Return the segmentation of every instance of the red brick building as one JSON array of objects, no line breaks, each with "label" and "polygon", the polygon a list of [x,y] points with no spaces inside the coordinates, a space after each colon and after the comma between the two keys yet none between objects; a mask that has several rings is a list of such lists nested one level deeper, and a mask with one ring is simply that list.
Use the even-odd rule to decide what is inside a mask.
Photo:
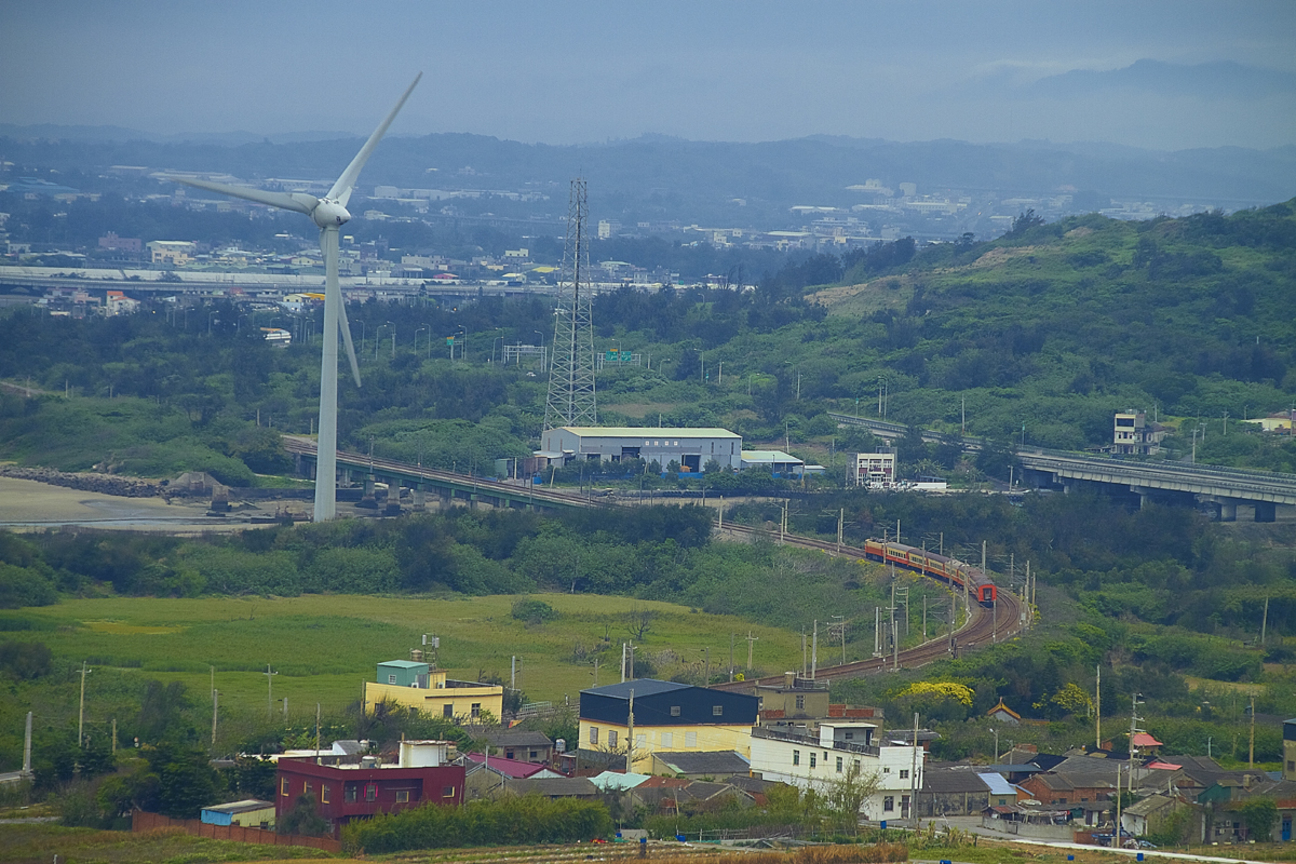
[{"label": "red brick building", "polygon": [[279,759],[277,775],[276,819],[280,824],[304,794],[315,801],[317,812],[328,821],[335,837],[341,826],[355,819],[367,818],[379,813],[389,813],[433,803],[456,806],[462,804],[465,768],[446,764],[449,742],[441,741],[402,741],[399,763],[383,765],[376,757],[365,756],[340,764],[318,765],[313,757]]}]

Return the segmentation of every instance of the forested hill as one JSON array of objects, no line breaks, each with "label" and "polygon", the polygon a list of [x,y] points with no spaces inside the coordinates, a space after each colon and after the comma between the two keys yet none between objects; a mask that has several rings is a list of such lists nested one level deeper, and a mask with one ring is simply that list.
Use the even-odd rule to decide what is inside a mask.
[{"label": "forested hill", "polygon": [[810,291],[807,298],[830,312],[818,338],[829,340],[815,354],[858,369],[853,386],[875,394],[877,375],[887,376],[892,419],[958,426],[963,402],[982,432],[1020,439],[1023,422],[1026,442],[1074,448],[1100,443],[1110,434],[1112,408],[1143,407],[1151,414],[1210,419],[1221,430],[1225,411],[1231,420],[1289,408],[1296,393],[1296,206],[1289,202],[1264,209],[1126,223],[1091,215],[1045,225],[1025,213],[1007,236],[990,243],[966,242],[926,248],[900,267],[881,259],[884,249],[853,263],[838,286]]}]

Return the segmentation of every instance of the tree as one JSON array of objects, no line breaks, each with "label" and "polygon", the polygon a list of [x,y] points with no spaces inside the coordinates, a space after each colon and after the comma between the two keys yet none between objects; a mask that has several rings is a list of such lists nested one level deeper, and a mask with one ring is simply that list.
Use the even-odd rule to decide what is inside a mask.
[{"label": "tree", "polygon": [[878,772],[865,772],[858,761],[847,756],[848,766],[839,779],[827,782],[821,792],[821,804],[828,821],[838,830],[852,834],[858,833],[860,812],[864,802],[876,792],[880,784]]},{"label": "tree", "polygon": [[302,794],[295,800],[293,808],[287,812],[277,826],[278,832],[286,835],[291,834],[311,836],[321,836],[329,830],[329,823],[317,811],[314,798],[307,794]]},{"label": "tree", "polygon": [[1008,235],[1014,237],[1019,236],[1032,228],[1045,224],[1045,218],[1036,214],[1033,208],[1029,208],[1014,218]]},{"label": "tree", "polygon": [[656,610],[646,608],[635,605],[624,615],[627,631],[634,641],[642,642],[646,635],[651,629],[658,615]]},{"label": "tree", "polygon": [[1273,828],[1278,819],[1278,812],[1275,800],[1267,797],[1255,797],[1240,803],[1236,809],[1247,829],[1249,839],[1259,842],[1266,842],[1271,840]]}]

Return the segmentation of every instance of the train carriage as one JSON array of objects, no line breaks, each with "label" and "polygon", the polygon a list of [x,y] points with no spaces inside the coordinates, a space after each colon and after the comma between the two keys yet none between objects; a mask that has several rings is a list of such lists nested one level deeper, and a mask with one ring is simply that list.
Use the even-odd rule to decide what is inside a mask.
[{"label": "train carriage", "polygon": [[867,559],[883,563],[890,563],[946,582],[956,589],[962,589],[966,586],[975,596],[978,603],[984,606],[993,606],[997,600],[997,589],[993,582],[979,569],[945,556],[927,552],[921,549],[901,544],[870,540],[865,541],[864,550]]}]

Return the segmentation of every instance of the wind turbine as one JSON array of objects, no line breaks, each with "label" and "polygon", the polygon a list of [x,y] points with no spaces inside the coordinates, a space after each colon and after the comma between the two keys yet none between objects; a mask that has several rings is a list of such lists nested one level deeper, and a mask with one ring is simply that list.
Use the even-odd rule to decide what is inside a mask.
[{"label": "wind turbine", "polygon": [[356,384],[360,386],[360,375],[338,279],[339,228],[352,218],[346,207],[361,169],[421,78],[420,72],[323,198],[300,192],[288,193],[266,191],[165,174],[167,180],[308,215],[320,230],[320,243],[326,267],[326,280],[316,480],[313,518],[315,522],[330,520],[336,516],[336,469],[338,336],[340,328]]}]

